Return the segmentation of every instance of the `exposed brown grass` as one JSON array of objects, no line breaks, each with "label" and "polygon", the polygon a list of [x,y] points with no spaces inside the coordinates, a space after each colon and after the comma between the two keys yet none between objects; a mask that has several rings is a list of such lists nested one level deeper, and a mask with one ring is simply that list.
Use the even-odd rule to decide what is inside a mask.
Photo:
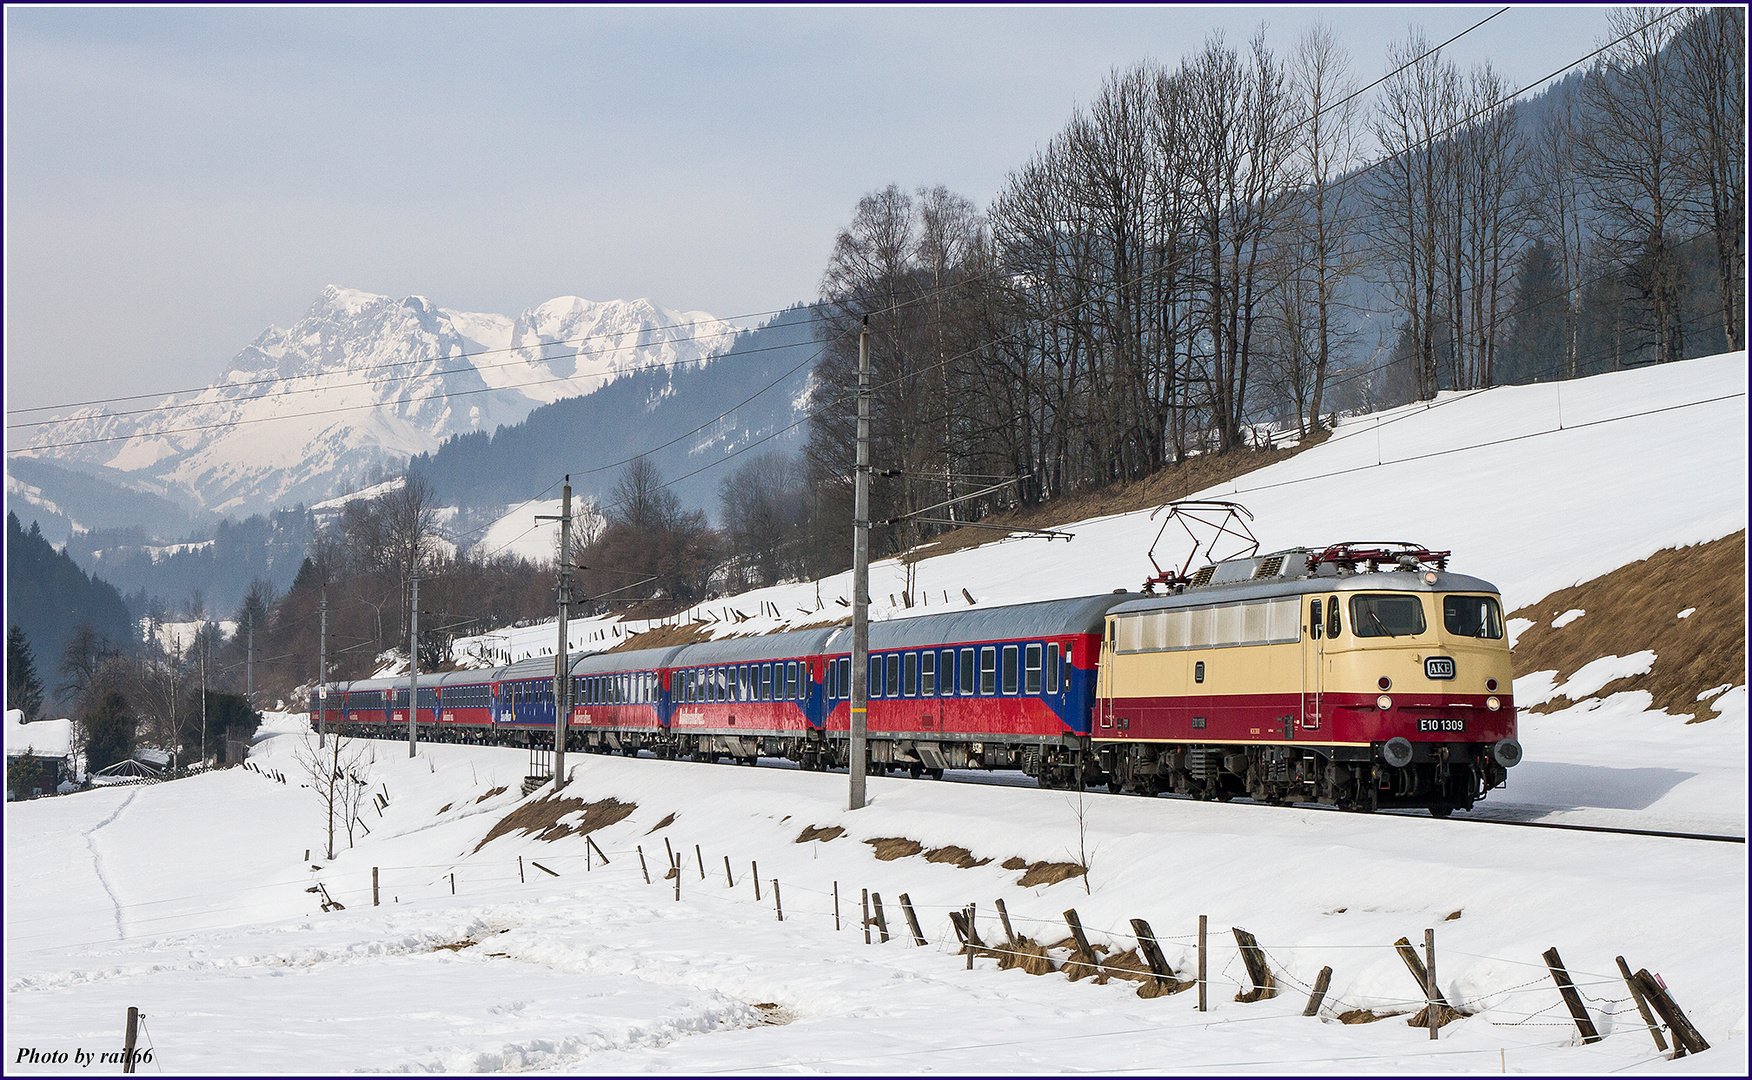
[{"label": "exposed brown grass", "polygon": [[1026,936],[1023,936],[1000,947],[999,968],[1004,969],[1018,968],[1031,975],[1044,975],[1056,970],[1046,948]]},{"label": "exposed brown grass", "polygon": [[916,841],[902,837],[868,839],[864,841],[875,849],[875,857],[881,861],[890,861],[919,854],[923,849],[923,845]]},{"label": "exposed brown grass", "polygon": [[438,810],[435,816],[441,816],[452,808],[453,804],[447,803]]},{"label": "exposed brown grass", "polygon": [[442,944],[434,946],[431,951],[451,951],[456,952],[476,945],[480,942],[469,939],[463,939],[455,942]]},{"label": "exposed brown grass", "polygon": [[814,841],[828,842],[844,834],[844,828],[839,826],[821,828],[812,825],[804,828],[795,841],[795,843],[804,843]]},{"label": "exposed brown grass", "polygon": [[956,846],[945,846],[924,852],[925,861],[935,863],[950,863],[960,868],[972,868],[990,863],[992,858],[975,859],[967,849]]},{"label": "exposed brown grass", "polygon": [[[701,622],[662,626],[631,636],[612,648],[603,651],[608,653],[631,651],[650,648],[661,648],[707,641],[712,639],[710,629],[713,624]],[[637,618],[630,614],[622,615],[622,619]]]},{"label": "exposed brown grass", "polygon": [[488,800],[508,790],[507,786],[499,786],[490,790],[475,800],[477,804]]},{"label": "exposed brown grass", "polygon": [[676,819],[676,814],[673,812],[667,815],[649,830],[646,835],[650,835],[673,824]]},{"label": "exposed brown grass", "polygon": [[1018,883],[1021,887],[1030,887],[1056,884],[1074,877],[1085,875],[1087,871],[1082,864],[1063,862],[1037,862],[1026,865],[1026,871]]},{"label": "exposed brown grass", "polygon": [[1029,865],[1027,861],[1018,856],[1006,860],[1000,864],[1001,868],[1008,870],[1022,870],[1027,869]]},{"label": "exposed brown grass", "polygon": [[[987,516],[980,525],[1010,528],[1050,529],[1095,517],[1152,508],[1288,458],[1326,439],[1327,433],[1321,432],[1294,448],[1267,450],[1238,450],[1223,454],[1198,455],[1133,483],[1064,496],[1044,504]],[[938,537],[935,542],[902,556],[903,561],[911,562],[981,546],[1011,534],[989,528],[959,528]]]},{"label": "exposed brown grass", "polygon": [[1349,1025],[1371,1023],[1407,1014],[1403,1011],[1376,1012],[1371,1009],[1351,1009],[1337,1015],[1341,1023]]},{"label": "exposed brown grass", "polygon": [[[1625,656],[1648,648],[1657,654],[1650,673],[1609,682],[1596,696],[1627,690],[1647,690],[1655,705],[1672,715],[1689,714],[1695,723],[1713,718],[1712,701],[1697,701],[1698,693],[1725,684],[1738,686],[1745,682],[1746,651],[1745,592],[1746,531],[1742,530],[1719,540],[1686,548],[1666,549],[1642,561],[1555,593],[1510,615],[1536,623],[1520,635],[1512,655],[1516,677],[1537,671],[1556,670],[1560,683],[1584,665],[1606,655]],[[1558,630],[1549,626],[1554,617],[1576,608],[1587,613]],[[1561,696],[1526,711],[1538,713],[1568,707],[1570,700]],[[1697,609],[1684,620],[1675,616],[1687,607]]]},{"label": "exposed brown grass", "polygon": [[[612,797],[589,804],[580,798],[556,799],[550,796],[520,805],[495,824],[474,850],[478,852],[488,843],[500,836],[521,830],[525,836],[536,833],[539,840],[552,841],[572,833],[586,834],[619,822],[638,809],[636,804],[622,803]],[[560,819],[581,811],[584,817],[576,824],[562,823]]]}]

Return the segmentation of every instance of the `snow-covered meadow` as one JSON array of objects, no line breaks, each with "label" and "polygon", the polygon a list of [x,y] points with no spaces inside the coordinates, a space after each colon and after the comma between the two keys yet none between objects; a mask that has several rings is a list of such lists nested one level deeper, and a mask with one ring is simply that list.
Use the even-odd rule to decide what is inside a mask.
[{"label": "snow-covered meadow", "polygon": [[[1743,843],[1513,827],[1483,818],[1746,835],[1745,682],[1712,695],[1714,718],[1696,725],[1649,708],[1650,697],[1583,685],[1647,661],[1631,654],[1569,677],[1574,706],[1521,720],[1526,759],[1474,813],[1449,820],[1062,792],[1003,784],[870,778],[871,806],[848,813],[845,775],[576,754],[567,798],[637,804],[629,816],[590,834],[611,860],[605,866],[576,832],[486,834],[523,800],[524,750],[373,743],[370,781],[389,805],[367,804],[355,843],[323,859],[323,810],[294,761],[303,719],[271,715],[247,768],[6,808],[6,1069],[77,1072],[75,1051],[116,1051],[128,1006],[145,1013],[146,1073],[417,1071],[993,1073],[1746,1073],[1747,851]],[[1247,504],[1264,549],[1355,539],[1403,539],[1454,550],[1453,568],[1497,582],[1511,610],[1670,546],[1713,540],[1746,526],[1745,353],[1563,384],[1489,390],[1346,422],[1327,443],[1205,495]],[[1010,540],[917,563],[914,613],[952,607],[1081,594],[1141,583],[1157,523],[1132,513],[1076,524],[1071,544]],[[1062,913],[1074,907],[1094,943],[1121,954],[1135,945],[1129,919],[1148,919],[1176,973],[1191,974],[1199,915],[1209,916],[1208,1012],[1197,1011],[1197,991],[1140,999],[1134,983],[1030,975],[957,955],[948,913],[973,903],[986,941],[1003,939],[992,901],[1003,899],[1017,932],[1050,944],[1068,936]],[[739,634],[818,620],[848,591],[844,576],[716,601],[698,613]],[[1658,973],[1713,1049],[1674,1062],[1657,1053],[1617,972],[1615,957]],[[1435,929],[1438,980],[1446,999],[1470,1014],[1430,1036],[1405,1022],[1423,1001],[1392,943]],[[1584,1046],[1540,958],[1557,947],[1605,1040]],[[1234,926],[1256,934],[1280,988],[1276,997],[1247,1004]],[[1014,860],[1087,863],[1088,876],[1024,887]],[[902,567],[872,568],[875,617],[901,617]],[[862,889],[881,894],[892,940],[866,945],[857,918]],[[530,628],[495,642],[505,652],[551,650],[553,629]],[[868,839],[916,840],[920,853],[882,862]],[[581,646],[627,629],[591,619],[572,623]],[[1321,968],[1333,969],[1321,1016],[1301,1016]],[[1537,674],[1516,686],[1523,705],[1561,689]],[[898,904],[910,897],[927,945],[913,945]],[[967,849],[969,868],[925,856],[950,846]],[[808,826],[846,829],[837,839],[796,842]],[[1399,1016],[1347,1025],[1337,1015],[1364,1009]],[[670,847],[681,856],[680,898],[665,873]],[[68,1065],[19,1060],[26,1051],[68,1054]],[[345,908],[324,912],[317,883]]]}]

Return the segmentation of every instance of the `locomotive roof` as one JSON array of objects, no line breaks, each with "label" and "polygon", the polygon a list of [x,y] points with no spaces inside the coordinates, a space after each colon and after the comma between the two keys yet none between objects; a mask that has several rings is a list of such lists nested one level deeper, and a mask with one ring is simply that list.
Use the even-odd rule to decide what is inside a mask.
[{"label": "locomotive roof", "polygon": [[[1208,606],[1216,604],[1317,593],[1387,591],[1436,593],[1459,592],[1498,592],[1493,584],[1475,577],[1443,571],[1417,571],[1394,570],[1344,574],[1334,576],[1312,575],[1287,579],[1283,578],[1236,582],[1191,588],[1179,593],[1136,599],[1113,608],[1112,614]],[[1426,580],[1428,574],[1434,574],[1434,583]]]}]

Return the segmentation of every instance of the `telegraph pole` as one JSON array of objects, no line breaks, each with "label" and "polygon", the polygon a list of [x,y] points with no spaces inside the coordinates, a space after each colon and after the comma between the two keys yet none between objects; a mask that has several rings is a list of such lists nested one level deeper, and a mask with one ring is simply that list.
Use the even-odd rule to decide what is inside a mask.
[{"label": "telegraph pole", "polygon": [[246,699],[253,711],[253,609],[246,611],[247,641],[246,666]]},{"label": "telegraph pole", "polygon": [[328,694],[326,679],[326,618],[327,614],[326,583],[321,588],[320,612],[319,665],[318,698],[319,710],[318,732],[319,736],[319,748],[326,747],[326,701]]},{"label": "telegraph pole", "polygon": [[412,568],[412,588],[410,634],[410,660],[408,730],[408,749],[410,758],[416,757],[417,752],[416,718],[417,714],[418,664],[417,639],[418,631],[418,597],[419,567],[416,559]]},{"label": "telegraph pole", "polygon": [[850,773],[849,809],[856,810],[865,807],[868,663],[868,571],[870,402],[869,379],[869,328],[866,314],[860,336],[859,354],[858,407],[854,514],[852,632],[849,769]]},{"label": "telegraph pole", "polygon": [[[567,628],[571,595],[571,489],[568,473],[563,487],[562,512],[558,519],[560,523],[560,548],[558,562],[558,641],[553,698],[556,706],[554,764],[554,791],[558,791],[565,783],[565,760],[567,729],[569,724],[569,701],[571,684],[569,674]],[[537,520],[553,520],[552,516],[538,515]]]},{"label": "telegraph pole", "polygon": [[204,633],[205,625],[204,619],[201,625],[201,707],[202,729],[201,743],[202,753],[202,767],[205,768],[207,757],[206,752],[207,730],[207,687],[205,669],[207,650],[206,637]]}]

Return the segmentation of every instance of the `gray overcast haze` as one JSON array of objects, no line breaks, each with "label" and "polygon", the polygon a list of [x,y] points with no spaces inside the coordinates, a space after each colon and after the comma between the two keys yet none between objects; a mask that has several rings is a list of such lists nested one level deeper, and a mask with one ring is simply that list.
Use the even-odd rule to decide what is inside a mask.
[{"label": "gray overcast haze", "polygon": [[[1313,21],[1331,23],[1351,51],[1359,83],[1383,74],[1385,50],[1414,23],[1439,42],[1496,10],[1490,7],[434,8],[44,8],[6,7],[6,373],[8,410],[206,384],[266,326],[297,321],[328,283],[397,296],[418,293],[447,308],[514,314],[553,297],[650,298],[667,306],[734,317],[813,298],[836,234],[862,194],[890,183],[945,185],[985,208],[1012,170],[1057,132],[1111,71],[1149,58],[1178,63],[1217,29],[1239,47],[1262,21],[1280,53]],[[1518,88],[1591,51],[1604,33],[1604,7],[1514,7],[1456,43],[1447,53],[1464,67],[1488,59]]]}]

